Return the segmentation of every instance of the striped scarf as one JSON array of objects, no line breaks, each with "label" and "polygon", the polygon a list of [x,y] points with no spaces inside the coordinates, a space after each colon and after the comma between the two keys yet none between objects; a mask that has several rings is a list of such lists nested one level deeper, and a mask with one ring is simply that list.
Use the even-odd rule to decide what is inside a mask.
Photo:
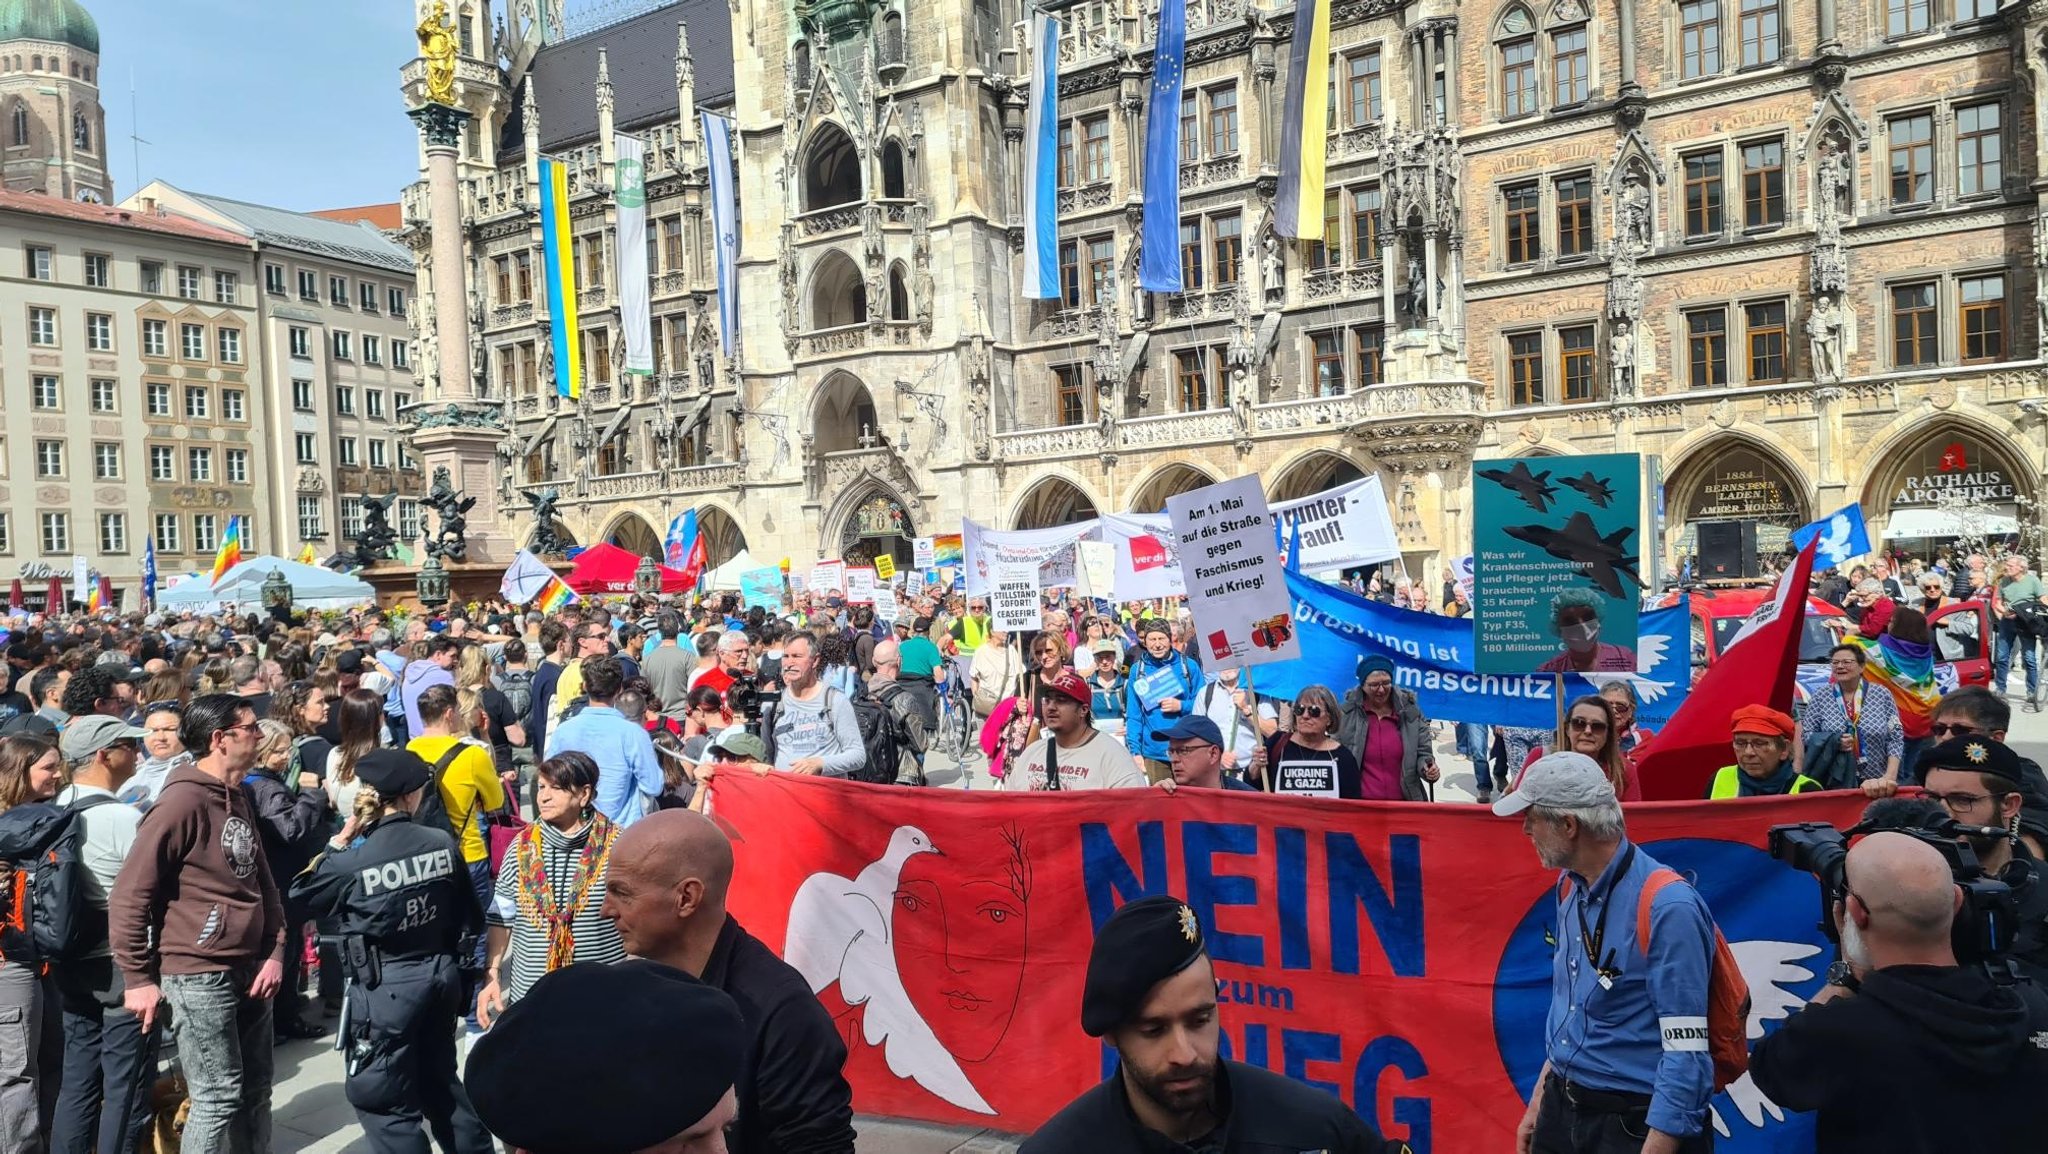
[{"label": "striped scarf", "polygon": [[543,836],[552,829],[538,820],[525,828],[518,842],[516,865],[518,881],[517,907],[522,918],[546,931],[548,944],[546,973],[564,967],[575,959],[574,921],[584,906],[593,885],[602,874],[617,833],[616,827],[601,813],[593,811],[566,895],[557,895],[548,878],[543,862]]},{"label": "striped scarf", "polygon": [[1896,706],[1904,736],[1909,740],[1929,736],[1936,707],[1941,695],[1935,680],[1932,645],[1904,641],[1885,633],[1874,639],[1852,632],[1847,640],[1864,648],[1866,661],[1864,675],[1866,681],[1881,686],[1889,692]]}]

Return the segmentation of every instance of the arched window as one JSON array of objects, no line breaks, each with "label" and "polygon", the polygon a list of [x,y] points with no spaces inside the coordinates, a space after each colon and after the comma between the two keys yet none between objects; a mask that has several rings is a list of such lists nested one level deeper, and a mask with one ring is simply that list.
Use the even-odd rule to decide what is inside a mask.
[{"label": "arched window", "polygon": [[73,126],[74,144],[77,148],[88,152],[93,150],[92,129],[91,122],[85,111],[81,110],[74,114],[74,122]]},{"label": "arched window", "polygon": [[1507,10],[1500,19],[1496,35],[1496,45],[1501,117],[1508,118],[1532,114],[1538,110],[1538,81],[1536,24],[1527,8],[1517,6]]},{"label": "arched window", "polygon": [[882,181],[884,198],[901,199],[907,196],[903,150],[898,142],[892,140],[885,144],[882,156]]},{"label": "arched window", "polygon": [[39,55],[32,56],[33,71],[43,71],[43,58]]},{"label": "arched window", "polygon": [[900,13],[891,10],[883,16],[883,34],[880,55],[880,62],[883,66],[904,64],[904,44],[902,19]]},{"label": "arched window", "polygon": [[899,262],[891,267],[888,285],[888,316],[891,321],[909,321],[910,317],[910,304],[903,265]]},{"label": "arched window", "polygon": [[29,114],[25,105],[17,100],[13,108],[11,118],[11,142],[18,147],[30,144],[30,127]]},{"label": "arched window", "polygon": [[865,283],[858,268],[850,258],[839,252],[829,252],[821,260],[812,280],[811,303],[812,330],[834,329],[867,322],[868,316]]},{"label": "arched window", "polygon": [[847,135],[835,125],[825,124],[817,129],[804,163],[803,210],[807,212],[842,204],[857,202],[862,198],[862,182],[856,150]]},{"label": "arched window", "polygon": [[798,91],[808,91],[811,86],[811,60],[810,47],[806,41],[800,39],[793,44],[791,52],[792,71],[795,86]]}]

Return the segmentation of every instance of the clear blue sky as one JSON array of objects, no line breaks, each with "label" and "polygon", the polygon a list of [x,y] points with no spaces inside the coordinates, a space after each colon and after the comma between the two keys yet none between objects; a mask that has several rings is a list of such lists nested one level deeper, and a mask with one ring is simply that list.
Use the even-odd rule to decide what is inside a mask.
[{"label": "clear blue sky", "polygon": [[[417,178],[416,130],[406,118],[398,84],[399,67],[416,55],[413,0],[82,0],[98,24],[101,42],[101,83],[115,196],[123,199],[149,179],[164,179],[181,188],[297,210],[307,210],[395,201],[402,187]],[[130,132],[149,142],[140,147],[140,181]],[[129,90],[132,71],[138,116],[131,117]]]}]

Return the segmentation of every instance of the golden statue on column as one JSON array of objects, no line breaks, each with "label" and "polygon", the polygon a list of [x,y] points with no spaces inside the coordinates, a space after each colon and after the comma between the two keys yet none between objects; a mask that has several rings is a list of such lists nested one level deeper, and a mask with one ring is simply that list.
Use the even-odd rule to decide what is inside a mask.
[{"label": "golden statue on column", "polygon": [[454,82],[459,44],[455,31],[449,20],[446,0],[435,0],[429,18],[419,24],[417,30],[421,56],[426,61],[426,99],[433,103],[452,106],[456,104]]}]

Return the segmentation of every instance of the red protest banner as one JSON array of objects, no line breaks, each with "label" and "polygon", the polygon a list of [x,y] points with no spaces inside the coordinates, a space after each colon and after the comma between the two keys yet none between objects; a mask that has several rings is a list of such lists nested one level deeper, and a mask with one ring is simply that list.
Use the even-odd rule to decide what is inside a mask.
[{"label": "red protest banner", "polygon": [[[1418,1154],[1507,1149],[1543,1057],[1556,875],[1541,868],[1517,821],[1469,807],[1308,800],[1219,791],[1087,792],[1017,796],[864,785],[786,774],[728,774],[714,785],[713,812],[735,841],[731,913],[806,975],[848,1040],[856,1108],[867,1113],[1028,1132],[1106,1074],[1114,1055],[1081,1032],[1077,1018],[1093,932],[1124,900],[1164,891],[1184,897],[1202,921],[1218,978],[1224,1053],[1327,1088]],[[1818,884],[1763,853],[1767,827],[1792,820],[1852,824],[1864,801],[1854,793],[1796,798],[1630,805],[1630,835],[1659,860],[1696,879],[1750,978],[1759,1011],[1753,1036],[1817,991],[1832,953],[1818,932]],[[1782,1145],[1805,1120],[1764,1103],[1744,1079],[1715,1101],[1724,1150]]]}]

